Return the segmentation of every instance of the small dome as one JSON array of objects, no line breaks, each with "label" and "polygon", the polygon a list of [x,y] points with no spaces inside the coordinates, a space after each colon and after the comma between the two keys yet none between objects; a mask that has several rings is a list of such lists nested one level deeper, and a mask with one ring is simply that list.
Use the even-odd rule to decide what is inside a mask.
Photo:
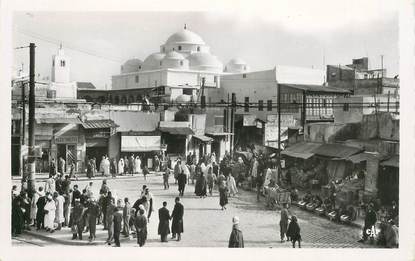
[{"label": "small dome", "polygon": [[136,72],[140,70],[143,63],[141,60],[137,59],[129,59],[131,60],[127,60],[121,67],[121,73],[127,73]]},{"label": "small dome", "polygon": [[175,33],[168,38],[166,42],[166,45],[173,44],[177,44],[181,43],[188,44],[193,44],[204,45],[205,43],[201,37],[195,33],[189,30],[185,29]]},{"label": "small dome", "polygon": [[249,71],[249,67],[247,63],[243,60],[238,58],[233,58],[235,59],[231,59],[227,64],[224,71],[226,72],[237,73],[245,72]]},{"label": "small dome", "polygon": [[175,51],[169,51],[165,56],[162,61],[161,67],[166,69],[169,68],[174,69],[185,70],[189,69],[189,61],[181,54]]},{"label": "small dome", "polygon": [[247,63],[243,60],[239,58],[234,58],[230,60],[228,64],[235,64],[246,65]]},{"label": "small dome", "polygon": [[188,56],[190,68],[196,70],[201,70],[222,71],[223,67],[223,65],[221,61],[215,56],[210,54],[211,53],[194,53]]},{"label": "small dome", "polygon": [[169,52],[165,55],[164,59],[177,60],[182,60],[186,58],[181,54],[175,51],[171,51]]},{"label": "small dome", "polygon": [[163,53],[153,53],[146,58],[143,63],[143,69],[148,70],[155,70],[160,68],[161,67],[160,63],[164,57],[166,55]]}]

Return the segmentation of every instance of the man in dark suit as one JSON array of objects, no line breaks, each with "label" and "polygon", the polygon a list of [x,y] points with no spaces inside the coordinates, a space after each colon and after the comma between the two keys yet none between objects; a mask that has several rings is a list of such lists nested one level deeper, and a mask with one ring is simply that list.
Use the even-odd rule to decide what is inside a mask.
[{"label": "man in dark suit", "polygon": [[37,206],[36,220],[37,230],[44,229],[44,217],[45,215],[44,208],[46,204],[46,196],[40,196],[36,204]]},{"label": "man in dark suit", "polygon": [[161,242],[167,242],[167,235],[170,234],[169,222],[170,218],[169,210],[166,208],[167,204],[167,202],[163,202],[163,207],[159,209],[159,218],[158,233],[161,237]]},{"label": "man in dark suit", "polygon": [[183,233],[183,223],[184,207],[180,202],[180,198],[178,197],[176,197],[175,201],[175,205],[171,216],[172,220],[172,238],[173,240],[176,236],[176,234],[178,235],[177,240],[178,241],[182,240],[181,239],[181,233]]}]

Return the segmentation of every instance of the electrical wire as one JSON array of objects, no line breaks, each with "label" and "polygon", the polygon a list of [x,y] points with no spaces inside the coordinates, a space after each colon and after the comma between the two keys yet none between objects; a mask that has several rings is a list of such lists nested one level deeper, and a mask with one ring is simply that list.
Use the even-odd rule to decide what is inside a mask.
[{"label": "electrical wire", "polygon": [[[44,36],[41,35],[30,31],[24,30],[17,28],[17,31],[22,34],[30,37],[50,43],[54,44],[58,46],[62,43],[65,47],[65,48],[73,50],[82,53],[102,59],[118,63],[123,63],[122,59],[118,58],[114,58],[98,54],[93,51],[80,49],[81,48],[76,47],[73,45],[66,42],[63,42],[57,39],[52,38]],[[23,48],[25,47],[23,47],[18,47],[14,49]]]}]

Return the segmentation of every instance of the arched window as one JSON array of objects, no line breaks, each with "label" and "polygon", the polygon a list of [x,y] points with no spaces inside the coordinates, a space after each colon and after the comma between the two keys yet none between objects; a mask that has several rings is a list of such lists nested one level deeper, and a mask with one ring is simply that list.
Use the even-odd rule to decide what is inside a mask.
[{"label": "arched window", "polygon": [[121,104],[126,104],[127,103],[127,99],[126,96],[122,96],[121,100]]},{"label": "arched window", "polygon": [[183,60],[180,61],[180,66],[183,66]]},{"label": "arched window", "polygon": [[112,95],[109,95],[108,99],[108,103],[112,104],[113,103],[113,99]]},{"label": "arched window", "polygon": [[138,103],[142,102],[142,98],[143,99],[141,95],[139,94],[138,96],[137,94],[136,101]]},{"label": "arched window", "polygon": [[105,103],[106,99],[105,96],[99,96],[98,101],[100,103]]},{"label": "arched window", "polygon": [[140,64],[138,68],[140,71],[142,67]]},{"label": "arched window", "polygon": [[120,102],[119,96],[115,96],[114,100],[114,104],[119,104]]},{"label": "arched window", "polygon": [[198,46],[197,49],[198,52],[200,52],[200,46]]},{"label": "arched window", "polygon": [[179,52],[180,51],[182,50],[182,46],[179,45],[178,48]]},{"label": "arched window", "polygon": [[162,66],[162,61],[160,61],[160,66]]},{"label": "arched window", "polygon": [[133,95],[130,95],[128,99],[128,103],[134,103],[134,99]]}]

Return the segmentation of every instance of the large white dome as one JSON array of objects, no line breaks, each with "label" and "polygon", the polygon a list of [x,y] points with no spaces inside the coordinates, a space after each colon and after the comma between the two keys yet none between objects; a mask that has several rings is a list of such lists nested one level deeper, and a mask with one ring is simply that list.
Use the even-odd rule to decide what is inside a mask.
[{"label": "large white dome", "polygon": [[166,42],[166,45],[173,44],[190,44],[205,45],[205,43],[201,37],[195,33],[189,30],[185,29],[175,33],[168,38]]},{"label": "large white dome", "polygon": [[165,54],[163,53],[153,53],[146,58],[143,63],[143,69],[146,70],[155,70],[161,68],[161,62],[165,56]]},{"label": "large white dome", "polygon": [[194,70],[218,71],[222,71],[223,69],[223,65],[221,61],[215,56],[209,53],[192,53],[192,54],[188,56],[190,68]]},{"label": "large white dome", "polygon": [[140,71],[143,63],[140,59],[129,59],[131,60],[127,60],[121,67],[121,73],[130,73],[135,72]]}]

